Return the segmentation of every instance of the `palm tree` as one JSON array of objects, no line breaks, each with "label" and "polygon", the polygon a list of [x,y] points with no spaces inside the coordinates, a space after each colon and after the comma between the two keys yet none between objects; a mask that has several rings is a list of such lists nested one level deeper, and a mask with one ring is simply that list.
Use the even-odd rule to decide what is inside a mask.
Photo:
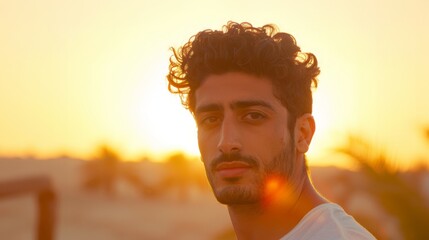
[{"label": "palm tree", "polygon": [[139,172],[138,169],[142,170],[138,162],[125,162],[118,152],[112,147],[108,145],[100,145],[97,149],[95,155],[92,160],[86,162],[82,168],[83,174],[83,181],[82,186],[84,190],[91,191],[100,191],[109,197],[113,197],[117,195],[117,190],[116,185],[121,180],[123,181],[133,188],[136,192],[144,197],[156,197],[159,195],[159,191],[154,187],[147,184],[145,182],[141,177],[143,171]]},{"label": "palm tree", "polygon": [[429,210],[426,204],[426,200],[416,187],[409,184],[402,178],[398,169],[393,166],[383,153],[375,153],[368,143],[356,136],[350,136],[348,143],[344,146],[340,147],[336,150],[347,155],[357,163],[362,173],[369,179],[371,183],[368,187],[368,191],[379,201],[386,211],[397,218],[402,232],[405,239],[429,239],[429,229],[427,223],[429,216]]},{"label": "palm tree", "polygon": [[83,167],[83,171],[84,175],[83,184],[84,189],[89,190],[100,190],[104,192],[107,196],[113,197],[116,193],[116,189],[115,187],[116,181],[119,175],[119,165],[121,161],[120,155],[111,147],[107,145],[102,145],[98,147],[98,148],[95,156],[93,160],[87,162]]}]

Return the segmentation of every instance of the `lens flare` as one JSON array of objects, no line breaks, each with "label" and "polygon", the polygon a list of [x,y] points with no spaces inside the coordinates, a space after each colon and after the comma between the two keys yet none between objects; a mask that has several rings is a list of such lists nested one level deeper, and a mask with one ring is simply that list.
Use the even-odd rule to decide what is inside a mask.
[{"label": "lens flare", "polygon": [[287,180],[282,176],[275,175],[267,176],[264,186],[264,203],[265,207],[271,207],[275,205],[279,206],[280,205],[287,206],[293,204],[295,198],[296,198],[293,186],[287,182]]},{"label": "lens flare", "polygon": [[269,178],[266,183],[265,186],[265,192],[266,196],[270,196],[274,194],[279,191],[280,185],[281,187],[280,180],[277,178]]}]

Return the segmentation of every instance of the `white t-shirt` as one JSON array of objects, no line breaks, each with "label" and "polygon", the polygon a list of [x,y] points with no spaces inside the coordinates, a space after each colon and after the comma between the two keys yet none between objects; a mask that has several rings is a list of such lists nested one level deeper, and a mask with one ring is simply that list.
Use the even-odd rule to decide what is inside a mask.
[{"label": "white t-shirt", "polygon": [[317,240],[341,240],[345,239],[360,240],[375,239],[375,237],[359,224],[355,220],[352,216],[348,215],[339,205],[332,203],[324,203],[310,210],[292,230],[279,240],[308,240],[312,239]]}]

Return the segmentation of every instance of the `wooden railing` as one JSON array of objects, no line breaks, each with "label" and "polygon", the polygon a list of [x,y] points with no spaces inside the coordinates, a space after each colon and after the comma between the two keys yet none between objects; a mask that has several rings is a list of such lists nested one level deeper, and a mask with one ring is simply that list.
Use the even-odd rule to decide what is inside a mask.
[{"label": "wooden railing", "polygon": [[56,197],[54,189],[49,178],[45,176],[37,176],[5,181],[0,181],[0,199],[14,197],[26,194],[32,194],[36,197],[38,210],[36,235],[38,240],[53,240],[55,231],[56,203]]}]

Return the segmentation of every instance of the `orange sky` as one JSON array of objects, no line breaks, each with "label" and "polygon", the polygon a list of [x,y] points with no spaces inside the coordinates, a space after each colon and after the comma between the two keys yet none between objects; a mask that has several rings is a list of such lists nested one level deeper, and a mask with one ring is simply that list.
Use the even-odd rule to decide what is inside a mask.
[{"label": "orange sky", "polygon": [[267,23],[275,23],[284,31],[294,34],[303,51],[314,52],[319,60],[321,69],[320,86],[315,95],[314,112],[318,126],[310,157],[315,165],[337,162],[326,149],[341,143],[347,133],[358,133],[387,151],[406,165],[414,159],[429,155],[420,128],[429,123],[429,77],[427,57],[429,53],[429,16],[426,12],[429,6],[427,1],[333,1],[264,1],[264,5],[241,1],[218,1],[208,4],[201,1],[159,1],[155,4],[150,1],[71,1],[33,1],[0,1],[0,154],[24,154],[33,153],[47,156],[64,152],[78,156],[88,156],[99,142],[108,142],[119,148],[129,159],[144,155],[158,156],[168,150],[182,150],[197,156],[196,131],[192,118],[180,105],[178,98],[167,93],[165,76],[168,68],[169,47],[183,44],[193,33],[208,28],[218,28],[229,20],[250,22],[258,26]]}]

